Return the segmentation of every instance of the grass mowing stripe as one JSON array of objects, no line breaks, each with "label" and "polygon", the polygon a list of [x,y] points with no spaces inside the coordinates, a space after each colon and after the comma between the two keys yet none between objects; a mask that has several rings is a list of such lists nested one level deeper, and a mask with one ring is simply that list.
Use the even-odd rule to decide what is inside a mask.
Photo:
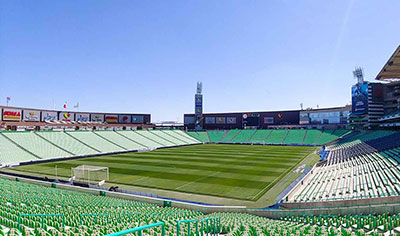
[{"label": "grass mowing stripe", "polygon": [[[185,179],[185,181],[192,181],[206,177],[203,175],[192,174],[184,173],[174,173],[158,171],[144,170],[136,169],[134,170],[126,168],[119,168],[110,166],[109,169],[111,173],[116,173],[121,174],[142,176],[156,178],[154,179],[159,179],[180,180]],[[222,185],[235,186],[242,186],[246,184],[246,187],[251,188],[259,188],[264,185],[265,185],[265,181],[258,181],[252,180],[250,183],[242,179],[234,178],[213,177],[212,179],[203,179],[198,182],[205,183],[217,183]],[[132,185],[132,183],[126,183],[124,184]],[[115,182],[111,178],[111,182]],[[72,167],[75,165],[71,166]]]},{"label": "grass mowing stripe", "polygon": [[158,158],[150,159],[143,158],[119,159],[113,159],[94,159],[89,162],[109,162],[111,163],[116,162],[121,163],[134,164],[138,163],[152,165],[163,165],[163,163],[168,163],[172,165],[185,167],[185,165],[189,167],[192,166],[197,167],[208,166],[218,164],[226,165],[231,166],[240,166],[244,168],[247,166],[253,166],[256,168],[284,168],[290,166],[297,161],[287,161],[282,164],[283,160],[276,161],[276,160],[272,161],[269,163],[257,163],[242,161],[236,161],[232,160],[231,162],[222,162],[218,160],[200,161],[193,161],[182,159],[175,160],[157,159]]},{"label": "grass mowing stripe", "polygon": [[16,170],[40,174],[51,175],[54,171],[54,166],[57,165],[59,175],[69,177],[71,168],[80,165],[93,165],[110,167],[110,182],[118,184],[157,188],[174,191],[209,195],[248,200],[257,200],[263,192],[271,187],[284,175],[292,169],[309,153],[316,148],[312,147],[272,146],[212,144],[169,148],[149,152],[129,153],[56,162],[17,167],[12,169]]},{"label": "grass mowing stripe", "polygon": [[[172,168],[187,169],[200,170],[211,171],[215,171],[241,174],[263,176],[273,176],[278,175],[282,172],[276,171],[277,167],[270,167],[264,170],[252,170],[237,168],[229,167],[211,166],[187,165],[189,164],[176,164],[166,163],[138,161],[128,161],[108,160],[100,159],[98,160],[94,160],[90,161],[99,164],[110,166],[115,163],[123,164],[127,164],[147,166],[168,167]],[[285,169],[284,167],[280,169]]]},{"label": "grass mowing stripe", "polygon": [[275,183],[276,183],[281,179],[288,173],[292,170],[303,160],[309,155],[313,152],[311,150],[308,155],[303,157],[294,165],[289,169],[288,169],[279,176],[271,183],[268,185],[262,190],[253,197],[253,199],[258,199],[264,194],[271,188],[272,188]]}]

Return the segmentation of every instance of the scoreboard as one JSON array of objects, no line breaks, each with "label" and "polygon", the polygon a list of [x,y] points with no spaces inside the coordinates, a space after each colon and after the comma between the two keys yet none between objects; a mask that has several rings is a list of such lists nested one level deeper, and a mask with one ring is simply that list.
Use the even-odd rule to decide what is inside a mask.
[{"label": "scoreboard", "polygon": [[260,114],[258,113],[244,113],[242,117],[243,117],[243,126],[259,126],[260,122]]}]

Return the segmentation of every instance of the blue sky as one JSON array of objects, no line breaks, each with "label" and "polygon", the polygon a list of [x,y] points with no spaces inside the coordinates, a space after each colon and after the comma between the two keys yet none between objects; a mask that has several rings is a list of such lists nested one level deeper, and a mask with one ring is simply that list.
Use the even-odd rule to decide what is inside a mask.
[{"label": "blue sky", "polygon": [[346,105],[350,100],[350,87],[355,81],[351,74],[355,66],[363,66],[367,80],[372,80],[379,71],[400,42],[399,17],[400,1],[339,0],[335,1],[287,1],[202,1],[103,1],[95,0],[73,1],[36,1],[0,0],[0,104],[4,104],[7,96],[12,98],[10,105],[39,108],[52,108],[54,100],[59,110],[66,100],[70,106],[79,101],[81,111],[128,112],[152,113],[153,121],[183,119],[183,113],[194,112],[194,94],[197,81],[202,81],[204,89],[204,112],[216,112],[297,109],[302,101],[305,107],[324,107]]}]

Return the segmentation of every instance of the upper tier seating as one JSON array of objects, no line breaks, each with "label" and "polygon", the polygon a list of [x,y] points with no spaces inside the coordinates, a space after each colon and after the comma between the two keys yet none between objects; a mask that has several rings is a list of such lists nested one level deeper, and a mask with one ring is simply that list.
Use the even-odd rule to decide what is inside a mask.
[{"label": "upper tier seating", "polygon": [[[277,220],[241,213],[220,213],[204,214],[199,211],[167,207],[162,207],[152,204],[102,196],[79,192],[47,187],[20,182],[12,181],[0,178],[0,221],[1,225],[0,235],[40,235],[75,236],[79,235],[90,236],[101,236],[164,221],[165,235],[223,235],[233,236],[242,235],[365,235],[368,231],[376,235],[371,230],[387,235],[400,233],[400,215],[371,215],[365,216],[361,219],[357,216],[346,215],[340,216],[314,216],[310,215],[294,216],[289,210],[286,216]],[[161,227],[155,227],[144,231],[141,235],[161,235]],[[177,231],[178,220],[191,220],[198,221],[197,226],[194,222],[190,224],[191,233],[186,225],[181,222],[180,234]],[[44,216],[32,214],[47,214],[58,214],[54,216],[48,215]]]},{"label": "upper tier seating", "polygon": [[[400,195],[400,151],[400,132],[376,131],[367,131],[341,140],[331,145],[326,147],[328,155],[327,160],[314,167],[304,180],[302,184],[298,185],[289,195],[289,201],[303,202],[318,201],[343,200],[366,198],[396,196]],[[348,140],[347,144],[344,140]]]}]

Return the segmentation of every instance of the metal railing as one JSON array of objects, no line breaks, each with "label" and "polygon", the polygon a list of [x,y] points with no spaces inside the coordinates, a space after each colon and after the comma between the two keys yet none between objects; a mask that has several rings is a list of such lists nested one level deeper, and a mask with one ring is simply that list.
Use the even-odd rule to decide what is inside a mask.
[{"label": "metal railing", "polygon": [[188,227],[188,231],[187,235],[190,236],[191,234],[191,222],[195,222],[195,227],[196,231],[195,235],[198,235],[198,220],[194,219],[190,219],[188,220],[179,220],[177,224],[177,236],[180,236],[180,227],[181,223],[187,223]]},{"label": "metal railing", "polygon": [[65,225],[65,216],[62,214],[20,214],[18,217],[18,229],[20,232],[21,224],[21,218],[25,216],[40,216],[41,218],[41,222],[42,220],[41,225],[42,229],[44,229],[44,217],[51,216],[59,216],[63,217],[63,228]]},{"label": "metal railing", "polygon": [[121,231],[119,232],[106,235],[107,236],[119,236],[129,234],[134,232],[138,232],[138,236],[142,236],[142,231],[145,229],[161,226],[161,236],[165,236],[165,223],[163,222],[158,222],[158,223],[142,226],[127,230]]},{"label": "metal railing", "polygon": [[97,220],[98,216],[102,216],[107,218],[106,224],[107,223],[108,225],[109,219],[109,215],[107,214],[95,214],[83,213],[85,214],[80,214],[80,225],[82,225],[83,221],[83,216],[95,216],[95,224],[97,224]]}]

